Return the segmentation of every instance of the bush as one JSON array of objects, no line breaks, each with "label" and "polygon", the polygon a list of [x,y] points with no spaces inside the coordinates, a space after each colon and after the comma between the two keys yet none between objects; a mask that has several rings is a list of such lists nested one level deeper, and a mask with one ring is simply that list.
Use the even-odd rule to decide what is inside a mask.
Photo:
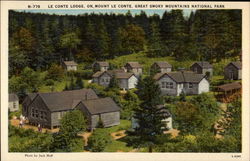
[{"label": "bush", "polygon": [[64,76],[64,71],[61,66],[54,64],[52,64],[50,68],[48,70],[47,78],[50,79],[57,81],[61,81]]},{"label": "bush", "polygon": [[88,149],[93,152],[100,152],[104,151],[105,147],[112,142],[112,139],[110,135],[107,131],[104,130],[106,129],[96,129],[90,137],[89,136],[88,143]]},{"label": "bush", "polygon": [[53,80],[52,79],[48,79],[45,81],[45,85],[48,86],[53,86],[55,84]]},{"label": "bush", "polygon": [[179,98],[175,96],[164,96],[163,98],[165,103],[172,104],[174,104],[178,102],[179,100]]}]

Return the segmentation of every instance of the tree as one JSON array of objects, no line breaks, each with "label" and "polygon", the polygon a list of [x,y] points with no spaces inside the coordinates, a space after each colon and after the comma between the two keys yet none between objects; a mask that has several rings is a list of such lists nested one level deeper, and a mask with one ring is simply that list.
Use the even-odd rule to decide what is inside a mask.
[{"label": "tree", "polygon": [[138,123],[138,127],[136,128],[135,129],[135,135],[139,137],[138,138],[140,141],[139,145],[140,144],[141,146],[145,146],[149,148],[149,152],[152,152],[153,145],[155,145],[158,136],[163,134],[163,131],[166,130],[165,125],[162,121],[166,118],[166,117],[163,112],[163,108],[159,108],[158,104],[159,105],[163,103],[163,101],[160,95],[160,92],[159,85],[155,83],[154,79],[151,77],[147,77],[140,81],[141,85],[139,86],[138,87],[138,91],[137,91],[139,99],[142,101],[137,109],[134,110],[135,113],[134,116]]},{"label": "tree", "polygon": [[82,150],[83,146],[82,138],[77,136],[78,133],[83,131],[86,130],[86,121],[82,112],[78,110],[72,110],[74,111],[70,111],[65,114],[60,121],[61,125],[60,129],[58,134],[56,134],[53,136],[54,140],[53,144],[52,151],[69,151],[67,152],[73,151],[77,151]]},{"label": "tree", "polygon": [[122,50],[126,52],[127,53],[132,54],[130,53],[142,51],[144,50],[145,40],[145,34],[142,28],[136,25],[130,24],[118,29],[118,36],[121,38]]},{"label": "tree", "polygon": [[180,134],[194,134],[198,131],[201,125],[202,127],[201,121],[201,117],[199,109],[194,105],[192,103],[186,102],[178,102],[175,107],[173,112],[175,116],[175,122],[177,123],[177,127],[180,131]]},{"label": "tree", "polygon": [[80,76],[79,77],[78,75],[75,83],[75,87],[76,89],[80,89],[84,88],[84,84]]},{"label": "tree", "polygon": [[111,78],[109,85],[109,88],[114,89],[119,89],[119,86],[118,81],[115,75]]},{"label": "tree", "polygon": [[112,142],[112,140],[110,134],[106,131],[102,129],[96,129],[93,133],[88,139],[88,149],[93,152],[100,152],[104,151],[105,147],[110,143]]},{"label": "tree", "polygon": [[72,33],[67,33],[61,36],[60,41],[61,47],[63,48],[67,48],[69,50],[69,54],[68,58],[71,60],[73,59],[72,50],[75,49],[76,49],[77,45],[79,45],[81,41],[78,37],[76,33],[74,32],[70,32]]},{"label": "tree", "polygon": [[148,47],[147,56],[150,57],[157,57],[164,56],[164,48],[161,40],[160,33],[158,25],[154,22],[150,25],[150,32],[149,36]]},{"label": "tree", "polygon": [[47,78],[52,79],[56,81],[58,81],[62,80],[62,79],[64,76],[64,70],[59,65],[53,64],[52,64],[50,68],[48,70]]}]

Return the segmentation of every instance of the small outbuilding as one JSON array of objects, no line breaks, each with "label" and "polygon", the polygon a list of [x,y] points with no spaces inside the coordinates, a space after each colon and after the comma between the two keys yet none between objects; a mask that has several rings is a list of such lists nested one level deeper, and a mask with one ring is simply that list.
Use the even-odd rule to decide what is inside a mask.
[{"label": "small outbuilding", "polygon": [[239,61],[235,61],[237,62],[230,62],[224,69],[224,78],[230,80],[241,80],[242,78],[242,63]]},{"label": "small outbuilding", "polygon": [[134,73],[131,73],[125,72],[122,70],[108,70],[110,71],[105,71],[103,72],[99,71],[95,73],[92,77],[93,77],[93,83],[96,83],[105,87],[108,87],[112,78],[114,77],[118,80],[118,84],[121,89],[125,89],[128,90],[136,87],[138,80]]},{"label": "small outbuilding", "polygon": [[76,71],[77,70],[77,66],[78,64],[76,62],[72,61],[63,61],[62,65],[65,70],[68,71]]},{"label": "small outbuilding", "polygon": [[137,62],[129,62],[124,65],[125,72],[131,72],[135,74],[137,76],[141,75],[143,70],[142,69],[142,65]]},{"label": "small outbuilding", "polygon": [[211,77],[213,74],[213,67],[209,62],[205,61],[199,61],[201,62],[196,62],[191,65],[190,69],[194,72],[198,74],[203,74],[209,77]]},{"label": "small outbuilding", "polygon": [[8,107],[10,111],[10,112],[14,112],[19,110],[19,99],[17,95],[13,93],[9,94],[9,96]]},{"label": "small outbuilding", "polygon": [[107,71],[109,68],[109,63],[108,62],[98,61],[94,63],[93,62],[92,69],[93,67],[93,72],[95,72],[102,71],[100,72]]},{"label": "small outbuilding", "polygon": [[151,67],[151,71],[156,71],[158,74],[158,72],[162,73],[171,72],[172,70],[172,65],[165,61],[157,61],[159,62],[155,62]]},{"label": "small outbuilding", "polygon": [[238,92],[241,91],[242,87],[241,83],[237,82],[235,82],[231,83],[225,84],[218,86],[217,85],[216,92],[218,92],[217,95],[218,96],[222,98],[229,97],[227,96],[233,95],[233,94]]},{"label": "small outbuilding", "polygon": [[92,131],[94,129],[97,127],[99,122],[101,121],[104,127],[109,127],[117,125],[121,124],[120,123],[120,107],[109,97],[105,97],[107,98],[100,98],[88,100],[84,100],[79,103],[76,107],[76,109],[78,109],[82,111],[85,115],[87,117],[88,125],[88,129]]}]

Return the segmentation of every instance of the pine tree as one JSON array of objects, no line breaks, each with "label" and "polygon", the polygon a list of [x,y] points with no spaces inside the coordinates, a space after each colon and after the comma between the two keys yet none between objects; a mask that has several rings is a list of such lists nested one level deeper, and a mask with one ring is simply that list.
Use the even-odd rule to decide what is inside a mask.
[{"label": "pine tree", "polygon": [[118,89],[119,89],[119,86],[118,81],[116,77],[117,76],[113,76],[110,81],[109,86],[109,88]]},{"label": "pine tree", "polygon": [[160,35],[160,32],[158,26],[154,21],[150,26],[150,30],[149,32],[150,34],[148,44],[148,49],[147,56],[150,57],[158,57],[163,56],[164,53],[163,46]]},{"label": "pine tree", "polygon": [[159,85],[155,83],[155,82],[152,77],[147,77],[141,81],[140,82],[141,84],[138,89],[138,96],[141,101],[140,106],[136,109],[134,110],[135,114],[134,117],[137,121],[138,122],[138,126],[135,130],[135,135],[139,138],[140,142],[139,144],[143,146],[147,146],[149,148],[149,152],[152,152],[152,148],[153,146],[157,141],[157,137],[162,135],[164,130],[166,130],[165,127],[164,129],[165,125],[162,121],[167,117],[164,115],[163,109],[158,106],[159,105],[163,103],[162,99],[160,95],[160,92]]},{"label": "pine tree", "polygon": [[76,86],[76,89],[80,89],[84,88],[84,85],[82,80],[80,76],[78,76],[76,80],[76,84],[75,82]]}]

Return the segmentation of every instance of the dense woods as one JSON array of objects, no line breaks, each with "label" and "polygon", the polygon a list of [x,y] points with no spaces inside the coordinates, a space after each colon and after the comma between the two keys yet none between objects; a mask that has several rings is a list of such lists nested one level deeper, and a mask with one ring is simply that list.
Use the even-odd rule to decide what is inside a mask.
[{"label": "dense woods", "polygon": [[197,10],[191,13],[189,17],[184,17],[182,10],[172,10],[170,11],[165,11],[162,16],[156,15],[149,16],[143,11],[137,15],[133,16],[129,11],[125,14],[116,14],[112,13],[108,14],[85,14],[76,16],[70,15],[53,15],[34,13],[30,13],[11,11],[9,13],[9,64],[10,75],[19,75],[23,68],[27,66],[35,70],[47,70],[52,63],[59,63],[61,59],[68,60],[74,60],[79,63],[84,62],[92,62],[95,60],[102,60],[141,51],[146,52],[148,57],[154,57],[173,56],[178,60],[194,59],[205,60],[212,62],[217,62],[224,58],[236,56],[241,49],[241,10]]}]

